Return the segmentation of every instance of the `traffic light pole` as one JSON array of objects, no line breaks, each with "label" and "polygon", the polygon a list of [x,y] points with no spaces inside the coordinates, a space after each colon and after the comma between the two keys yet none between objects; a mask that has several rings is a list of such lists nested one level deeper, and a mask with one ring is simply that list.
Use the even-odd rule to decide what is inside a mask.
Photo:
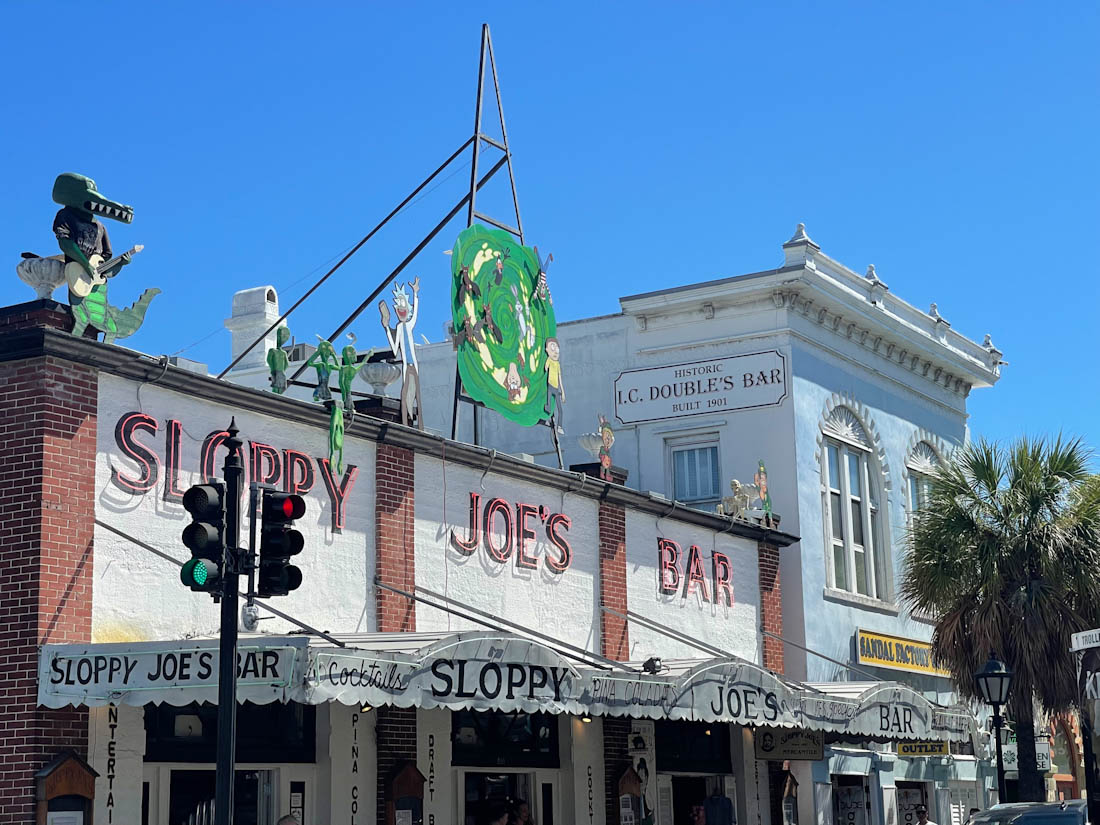
[{"label": "traffic light pole", "polygon": [[225,551],[220,606],[220,650],[215,812],[215,825],[232,825],[233,819],[235,772],[238,612],[238,591],[241,556],[239,542],[244,470],[240,455],[242,445],[234,419],[227,430],[229,436],[224,443],[229,452],[224,463],[223,472],[226,488],[225,511]]}]

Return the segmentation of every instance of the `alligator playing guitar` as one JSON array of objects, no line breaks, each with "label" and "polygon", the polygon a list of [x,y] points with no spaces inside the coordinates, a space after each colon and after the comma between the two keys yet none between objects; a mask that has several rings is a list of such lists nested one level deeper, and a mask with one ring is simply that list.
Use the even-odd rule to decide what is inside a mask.
[{"label": "alligator playing guitar", "polygon": [[53,228],[64,257],[70,304],[74,321],[73,336],[81,336],[88,327],[102,331],[104,344],[132,335],[141,325],[149,305],[160,290],[155,288],[146,289],[132,307],[122,308],[111,306],[107,300],[107,279],[116,275],[142,247],[138,246],[114,258],[106,229],[95,217],[100,215],[125,223],[133,222],[133,208],[110,200],[99,193],[93,180],[75,173],[65,173],[58,176],[53,187],[53,200],[64,207],[55,216]]},{"label": "alligator playing guitar", "polygon": [[82,263],[75,261],[70,262],[65,265],[65,276],[70,292],[80,298],[86,298],[92,291],[93,287],[106,284],[107,278],[114,277],[122,267],[124,261],[128,262],[134,254],[141,252],[145,246],[139,244],[134,246],[127,252],[115,257],[104,263],[101,255],[94,253],[87,259],[95,274],[89,274]]}]

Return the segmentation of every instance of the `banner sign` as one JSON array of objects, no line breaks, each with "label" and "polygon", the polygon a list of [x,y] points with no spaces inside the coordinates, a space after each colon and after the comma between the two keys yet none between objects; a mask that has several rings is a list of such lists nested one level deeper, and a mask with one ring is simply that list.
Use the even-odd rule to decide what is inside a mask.
[{"label": "banner sign", "polygon": [[761,729],[756,731],[754,737],[756,758],[773,761],[795,760],[818,761],[824,759],[824,737],[823,732],[799,729],[783,730]]},{"label": "banner sign", "polygon": [[[823,731],[888,740],[969,740],[974,720],[965,710],[936,707],[911,688],[893,682],[877,683],[859,696],[839,696],[790,682],[746,660],[706,659],[684,673],[655,675],[577,665],[550,647],[524,637],[485,631],[453,634],[414,650],[312,647],[301,637],[268,637],[241,642],[238,658],[238,699],[262,703],[276,700],[318,704],[332,701],[360,705],[559,713],[728,723],[771,731],[770,747],[777,753],[817,753]],[[39,664],[39,704],[45,706],[166,703],[174,705],[217,700],[218,655],[216,639],[156,643],[43,646]],[[821,757],[775,756],[779,759]]]},{"label": "banner sign", "polygon": [[615,379],[615,416],[624,424],[683,417],[700,414],[779,405],[787,396],[787,370],[784,356],[776,350],[760,352],[691,363],[624,371]]},{"label": "banner sign", "polygon": [[[39,665],[39,705],[55,708],[67,706],[117,704],[141,705],[164,702],[177,706],[196,701],[217,702],[219,663],[218,640],[208,640],[92,645],[47,645],[43,647]],[[308,640],[271,637],[260,644],[243,642],[239,645],[237,659],[238,700],[265,703],[292,698],[301,680],[301,652]]]},{"label": "banner sign", "polygon": [[856,635],[857,663],[891,669],[950,678],[950,673],[933,665],[931,643],[858,629]]},{"label": "banner sign", "polygon": [[489,710],[580,714],[585,709],[579,702],[581,676],[577,668],[547,646],[522,638],[475,632],[456,634],[412,654],[378,653],[377,658],[364,651],[321,650],[312,655],[305,688],[305,701],[311,704],[333,701],[357,705]]},{"label": "banner sign", "polygon": [[944,756],[949,755],[949,749],[947,741],[940,741],[918,742],[899,742],[897,745],[897,755],[905,757],[915,757]]}]

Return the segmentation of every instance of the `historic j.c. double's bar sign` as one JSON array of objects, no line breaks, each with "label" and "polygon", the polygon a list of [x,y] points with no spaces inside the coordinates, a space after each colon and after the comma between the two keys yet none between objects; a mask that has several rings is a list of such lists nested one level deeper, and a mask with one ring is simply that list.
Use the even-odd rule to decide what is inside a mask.
[{"label": "historic j.c. double's bar sign", "polygon": [[622,423],[634,423],[717,412],[779,405],[787,395],[787,370],[784,356],[775,349],[754,353],[661,367],[630,370],[621,373],[615,380],[615,415]]}]

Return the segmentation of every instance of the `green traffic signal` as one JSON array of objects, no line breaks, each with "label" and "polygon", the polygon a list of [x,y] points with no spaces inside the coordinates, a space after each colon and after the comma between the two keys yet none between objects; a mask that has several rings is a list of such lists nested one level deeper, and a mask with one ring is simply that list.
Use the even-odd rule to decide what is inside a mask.
[{"label": "green traffic signal", "polygon": [[211,591],[220,581],[220,571],[215,563],[206,559],[194,558],[184,564],[180,573],[180,579],[184,585],[198,591]]},{"label": "green traffic signal", "polygon": [[221,582],[225,548],[224,530],[225,520],[225,486],[218,481],[203,485],[195,485],[188,489],[183,497],[183,506],[191,514],[193,522],[182,531],[182,542],[191,551],[192,558],[182,566],[180,577],[183,584],[198,592],[211,592],[216,590]]}]

